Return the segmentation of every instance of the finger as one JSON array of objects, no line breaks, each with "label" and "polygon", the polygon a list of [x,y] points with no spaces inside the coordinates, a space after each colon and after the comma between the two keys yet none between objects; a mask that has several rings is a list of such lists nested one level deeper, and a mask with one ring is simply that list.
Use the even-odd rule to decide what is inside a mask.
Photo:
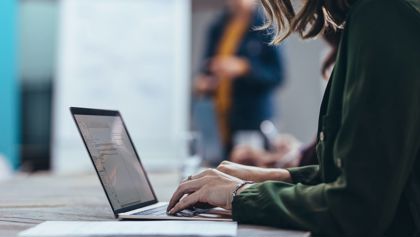
[{"label": "finger", "polygon": [[195,175],[193,175],[191,176],[191,180],[194,180],[202,178],[208,176],[214,176],[216,174],[215,169],[208,168],[201,172]]},{"label": "finger", "polygon": [[185,197],[178,202],[174,207],[170,209],[169,214],[174,214],[187,208],[193,206],[200,201],[201,191],[197,191]]},{"label": "finger", "polygon": [[181,180],[181,184],[189,181],[198,179],[208,176],[214,176],[216,172],[215,173],[215,169],[208,168],[201,172],[197,174],[193,175],[191,175],[186,179],[182,181]]},{"label": "finger", "polygon": [[231,174],[231,165],[226,163],[221,163],[217,168],[218,171],[229,174],[230,172]]},{"label": "finger", "polygon": [[222,165],[232,165],[236,164],[230,161],[225,160],[220,163]]},{"label": "finger", "polygon": [[186,194],[192,193],[193,192],[197,190],[201,185],[197,184],[201,182],[201,180],[187,180],[180,184],[176,190],[175,191],[170,200],[168,205],[167,210],[169,210]]},{"label": "finger", "polygon": [[186,194],[192,193],[199,189],[199,188],[205,184],[205,182],[203,178],[199,178],[201,179],[198,179],[187,181],[179,185],[177,189],[173,195],[168,205],[167,211],[168,210],[169,210]]}]

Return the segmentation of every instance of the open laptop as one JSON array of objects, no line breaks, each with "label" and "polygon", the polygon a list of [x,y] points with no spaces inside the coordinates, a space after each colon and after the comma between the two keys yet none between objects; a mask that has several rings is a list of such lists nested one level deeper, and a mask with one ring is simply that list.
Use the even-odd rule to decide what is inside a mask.
[{"label": "open laptop", "polygon": [[195,220],[232,221],[231,216],[229,212],[223,209],[205,209],[193,208],[189,210],[185,210],[175,215],[167,215],[166,210],[168,203],[164,202],[158,202],[154,191],[151,185],[146,172],[142,164],[121,116],[118,111],[78,108],[70,108],[74,120],[81,135],[85,145],[114,214],[117,218],[124,219],[185,220]]}]

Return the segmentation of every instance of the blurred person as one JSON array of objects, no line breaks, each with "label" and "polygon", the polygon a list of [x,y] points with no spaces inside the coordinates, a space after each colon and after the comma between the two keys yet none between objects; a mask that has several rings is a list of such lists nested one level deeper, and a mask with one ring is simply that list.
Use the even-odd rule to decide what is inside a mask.
[{"label": "blurred person", "polygon": [[[313,165],[317,163],[315,152],[316,141],[306,146],[292,135],[288,134],[280,134],[280,136],[275,139],[273,146],[274,149],[268,151],[260,149],[256,149],[249,146],[235,146],[230,157],[230,161],[241,164],[269,168],[287,168],[299,166]],[[323,39],[327,42],[330,47],[330,49],[322,64],[321,73],[325,80],[328,80],[330,76],[337,56],[339,40],[340,40],[342,31],[339,29],[335,30],[332,28],[327,28],[323,33]]]},{"label": "blurred person", "polygon": [[299,32],[302,38],[317,37],[328,25],[343,28],[335,67],[326,89],[320,111],[316,155],[320,165],[283,169],[270,169],[253,167],[224,162],[216,169],[210,169],[192,176],[181,184],[175,192],[168,206],[169,213],[174,213],[199,203],[205,203],[224,208],[232,211],[233,220],[243,223],[309,230],[316,236],[420,236],[420,132],[420,66],[420,30],[420,0],[322,0],[302,1],[302,7],[296,12],[290,0],[262,0],[268,16],[267,27],[273,25],[276,32],[273,43],[279,43],[293,32]]},{"label": "blurred person", "polygon": [[235,146],[232,152],[230,157],[230,161],[240,164],[269,168],[270,167],[293,167],[298,165],[299,161],[297,152],[301,149],[302,144],[294,136],[287,134],[281,134],[272,142],[272,146],[271,150],[258,149],[245,145],[241,145]]},{"label": "blurred person", "polygon": [[263,25],[263,18],[256,6],[256,2],[252,0],[228,0],[223,14],[210,28],[208,36],[207,49],[205,55],[205,62],[200,73],[195,80],[194,87],[197,96],[210,96],[214,100],[218,126],[226,157],[230,152],[234,135],[239,131],[258,131],[262,121],[271,119],[274,114],[272,99],[273,93],[283,80],[283,72],[282,59],[278,48],[268,45],[270,39],[267,33],[253,30],[254,26]]}]

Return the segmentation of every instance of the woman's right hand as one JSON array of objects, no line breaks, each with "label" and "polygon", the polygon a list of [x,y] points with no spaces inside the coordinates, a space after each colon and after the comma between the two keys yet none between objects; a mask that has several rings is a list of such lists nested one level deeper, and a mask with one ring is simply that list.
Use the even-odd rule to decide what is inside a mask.
[{"label": "woman's right hand", "polygon": [[271,180],[272,181],[276,181],[291,182],[291,177],[289,172],[285,169],[263,168],[248,166],[243,165],[227,161],[223,161],[216,169],[227,174],[238,178],[244,180],[256,182],[262,182]]}]

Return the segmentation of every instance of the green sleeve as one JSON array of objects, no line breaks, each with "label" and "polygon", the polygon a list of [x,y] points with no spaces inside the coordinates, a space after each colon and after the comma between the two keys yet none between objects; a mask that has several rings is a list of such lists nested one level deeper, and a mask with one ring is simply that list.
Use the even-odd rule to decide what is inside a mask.
[{"label": "green sleeve", "polygon": [[287,169],[289,172],[291,176],[292,182],[296,184],[301,183],[310,185],[319,184],[321,181],[319,173],[319,165],[311,165],[309,166],[290,168]]},{"label": "green sleeve", "polygon": [[[339,52],[346,55],[341,62],[347,68],[342,107],[341,126],[334,141],[333,158],[341,161],[339,177],[334,182],[314,185],[267,182],[253,185],[234,198],[233,205],[233,219],[243,223],[270,225],[280,227],[304,229],[324,235],[339,236],[377,236],[384,235],[394,218],[404,186],[408,179],[420,148],[420,66],[420,36],[418,19],[398,1],[382,0],[365,1],[366,6],[354,12],[347,24],[343,47]],[[291,171],[296,174],[300,172]]]}]

